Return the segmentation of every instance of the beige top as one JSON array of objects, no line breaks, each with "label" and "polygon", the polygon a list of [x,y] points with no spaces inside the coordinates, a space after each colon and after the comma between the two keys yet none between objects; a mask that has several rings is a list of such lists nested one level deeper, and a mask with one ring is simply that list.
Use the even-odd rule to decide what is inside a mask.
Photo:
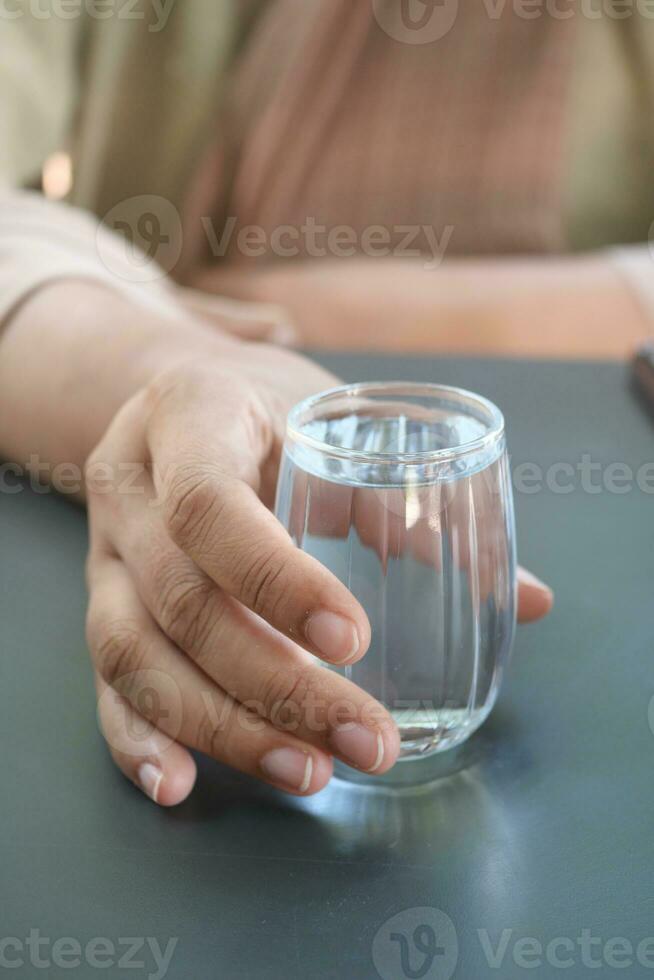
[{"label": "beige top", "polygon": [[[232,70],[254,56],[261,24],[275,0],[142,0],[133,7],[116,5],[108,18],[105,4],[80,3],[76,16],[36,19],[22,10],[1,25],[0,38],[0,177],[5,187],[0,210],[0,318],[34,286],[54,277],[83,275],[101,278],[150,302],[167,302],[163,274],[176,270],[189,189],[225,118],[221,112]],[[540,20],[533,17],[534,5],[506,0],[515,33],[518,11],[527,10],[530,28],[518,25],[525,37],[513,49],[514,64],[501,68],[509,82],[490,103],[497,128],[525,126],[524,151],[537,183],[538,154],[548,142],[534,142],[534,121],[521,109],[520,91],[538,77],[560,116],[556,125],[558,177],[539,201],[546,219],[555,192],[556,209],[539,242],[524,242],[524,250],[589,250],[626,243],[641,243],[615,254],[654,316],[654,268],[647,243],[654,210],[654,11],[646,2],[635,4],[626,18],[607,0],[586,0],[573,15],[574,25],[551,14],[566,5],[543,5]],[[440,78],[448,83],[447,100],[465,99],[467,126],[474,125],[475,99],[456,80],[470,79],[478,67],[473,52],[481,51],[481,69],[490,78],[494,55],[486,47],[498,36],[498,3],[481,2],[485,16],[459,16],[444,37],[421,45],[394,36],[396,0],[374,0],[373,43],[401,45],[402,58],[418,65],[441,59]],[[68,204],[55,204],[15,190],[37,186],[45,159],[63,148],[73,157],[74,181]],[[305,36],[324,18],[327,0],[303,0],[303,29],[290,20],[283,64],[291,54],[302,63]],[[483,231],[491,217],[487,198],[480,196],[469,223],[458,217],[466,254],[485,250]],[[456,158],[456,131],[442,133],[449,152],[442,157],[438,177],[443,182],[474,161],[480,141]],[[561,62],[538,67],[537,57],[544,34],[561,41]],[[161,263],[160,272],[115,235],[124,230]],[[274,190],[262,183],[256,214],[266,210],[266,194],[275,212]],[[381,76],[375,82],[382,107],[395,91]],[[311,119],[296,118],[297,137],[310,136]],[[267,80],[266,74],[249,95],[250,112]],[[508,235],[505,251],[520,250],[520,239]],[[536,125],[536,134],[549,132],[550,116]],[[99,229],[99,220],[107,216],[114,233]],[[430,121],[423,102],[422,127]],[[381,127],[376,138],[389,138]],[[284,29],[277,13],[276,30]],[[267,72],[276,59],[268,57]]]},{"label": "beige top", "polygon": [[[203,213],[215,216],[222,228],[229,216],[237,216],[241,227],[261,227],[268,243],[282,226],[300,230],[309,217],[320,227],[347,229],[359,252],[370,227],[385,228],[393,255],[403,251],[407,233],[414,239],[414,251],[428,251],[425,228],[438,243],[447,241],[446,256],[559,253],[574,247],[569,224],[567,157],[569,99],[572,93],[579,32],[578,19],[527,19],[516,16],[508,4],[492,19],[484,2],[463,3],[451,28],[433,44],[401,43],[403,21],[385,23],[372,3],[344,0],[308,4],[305,0],[274,0],[259,18],[230,77],[228,104],[212,170],[214,204],[200,196]],[[298,255],[306,257],[319,250],[298,236]],[[220,179],[220,159],[228,160],[230,180]],[[229,259],[242,259],[233,234]],[[273,247],[261,259],[274,258]],[[430,9],[416,1],[416,11]]]}]

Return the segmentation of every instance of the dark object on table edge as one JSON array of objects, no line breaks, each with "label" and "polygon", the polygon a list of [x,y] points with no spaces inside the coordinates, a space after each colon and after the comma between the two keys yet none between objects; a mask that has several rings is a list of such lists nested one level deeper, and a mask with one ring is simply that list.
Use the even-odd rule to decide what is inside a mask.
[{"label": "dark object on table edge", "polygon": [[635,388],[642,399],[646,402],[650,411],[654,416],[654,339],[644,344],[637,350],[632,362],[632,376]]}]

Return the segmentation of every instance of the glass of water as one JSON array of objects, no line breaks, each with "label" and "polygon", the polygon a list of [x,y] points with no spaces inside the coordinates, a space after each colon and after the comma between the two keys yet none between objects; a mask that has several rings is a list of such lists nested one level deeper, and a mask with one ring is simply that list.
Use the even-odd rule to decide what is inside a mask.
[{"label": "glass of water", "polygon": [[[515,538],[512,496],[502,414],[488,399],[464,390],[440,385],[401,383],[353,384],[328,391],[299,403],[289,415],[275,509],[297,546],[317,558],[346,585],[366,610],[372,629],[371,647],[359,663],[338,670],[381,702],[392,713],[401,734],[401,755],[394,772],[406,764],[460,745],[483,723],[493,707],[515,631]],[[357,778],[352,770],[339,766],[339,775]]]}]

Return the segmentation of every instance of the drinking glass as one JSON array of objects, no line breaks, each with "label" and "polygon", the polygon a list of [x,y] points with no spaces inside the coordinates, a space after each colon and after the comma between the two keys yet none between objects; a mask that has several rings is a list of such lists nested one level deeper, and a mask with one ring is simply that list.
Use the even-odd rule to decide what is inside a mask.
[{"label": "drinking glass", "polygon": [[[402,738],[398,767],[460,745],[485,721],[494,704],[515,631],[515,538],[512,493],[501,411],[484,397],[461,389],[433,384],[391,382],[348,385],[319,394],[298,404],[289,415],[277,492],[276,513],[298,547],[317,558],[345,584],[365,609],[372,627],[371,647],[359,663],[336,670],[378,699],[394,717]],[[353,771],[341,766],[339,775],[355,778]]]}]

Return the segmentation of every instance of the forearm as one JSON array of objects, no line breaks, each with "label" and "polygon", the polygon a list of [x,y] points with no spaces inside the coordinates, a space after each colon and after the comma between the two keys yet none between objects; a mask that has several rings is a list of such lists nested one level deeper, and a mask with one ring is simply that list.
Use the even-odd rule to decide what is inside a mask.
[{"label": "forearm", "polygon": [[450,260],[436,270],[426,269],[419,260],[360,259],[271,266],[257,275],[215,269],[206,271],[195,283],[203,288],[218,289],[234,296],[284,304],[291,312],[307,346],[408,351],[432,350],[504,355],[622,357],[649,332],[650,323],[620,270],[604,255],[582,257],[517,259],[511,258]]},{"label": "forearm", "polygon": [[129,299],[100,284],[64,280],[44,286],[25,301],[0,333],[0,457],[25,465],[32,454],[51,467],[64,462],[81,467],[118,409],[131,395],[160,372],[193,356],[219,356],[222,351],[235,348],[235,341],[183,314],[166,316],[135,306]]},{"label": "forearm", "polygon": [[[477,260],[452,262],[440,270],[440,286],[444,295],[433,324],[448,350],[468,350],[491,354],[523,356],[609,358],[624,357],[648,334],[650,325],[636,297],[620,272],[605,255],[579,257]],[[422,332],[429,330],[428,311],[423,307]],[[439,289],[438,274],[433,289]]]}]

